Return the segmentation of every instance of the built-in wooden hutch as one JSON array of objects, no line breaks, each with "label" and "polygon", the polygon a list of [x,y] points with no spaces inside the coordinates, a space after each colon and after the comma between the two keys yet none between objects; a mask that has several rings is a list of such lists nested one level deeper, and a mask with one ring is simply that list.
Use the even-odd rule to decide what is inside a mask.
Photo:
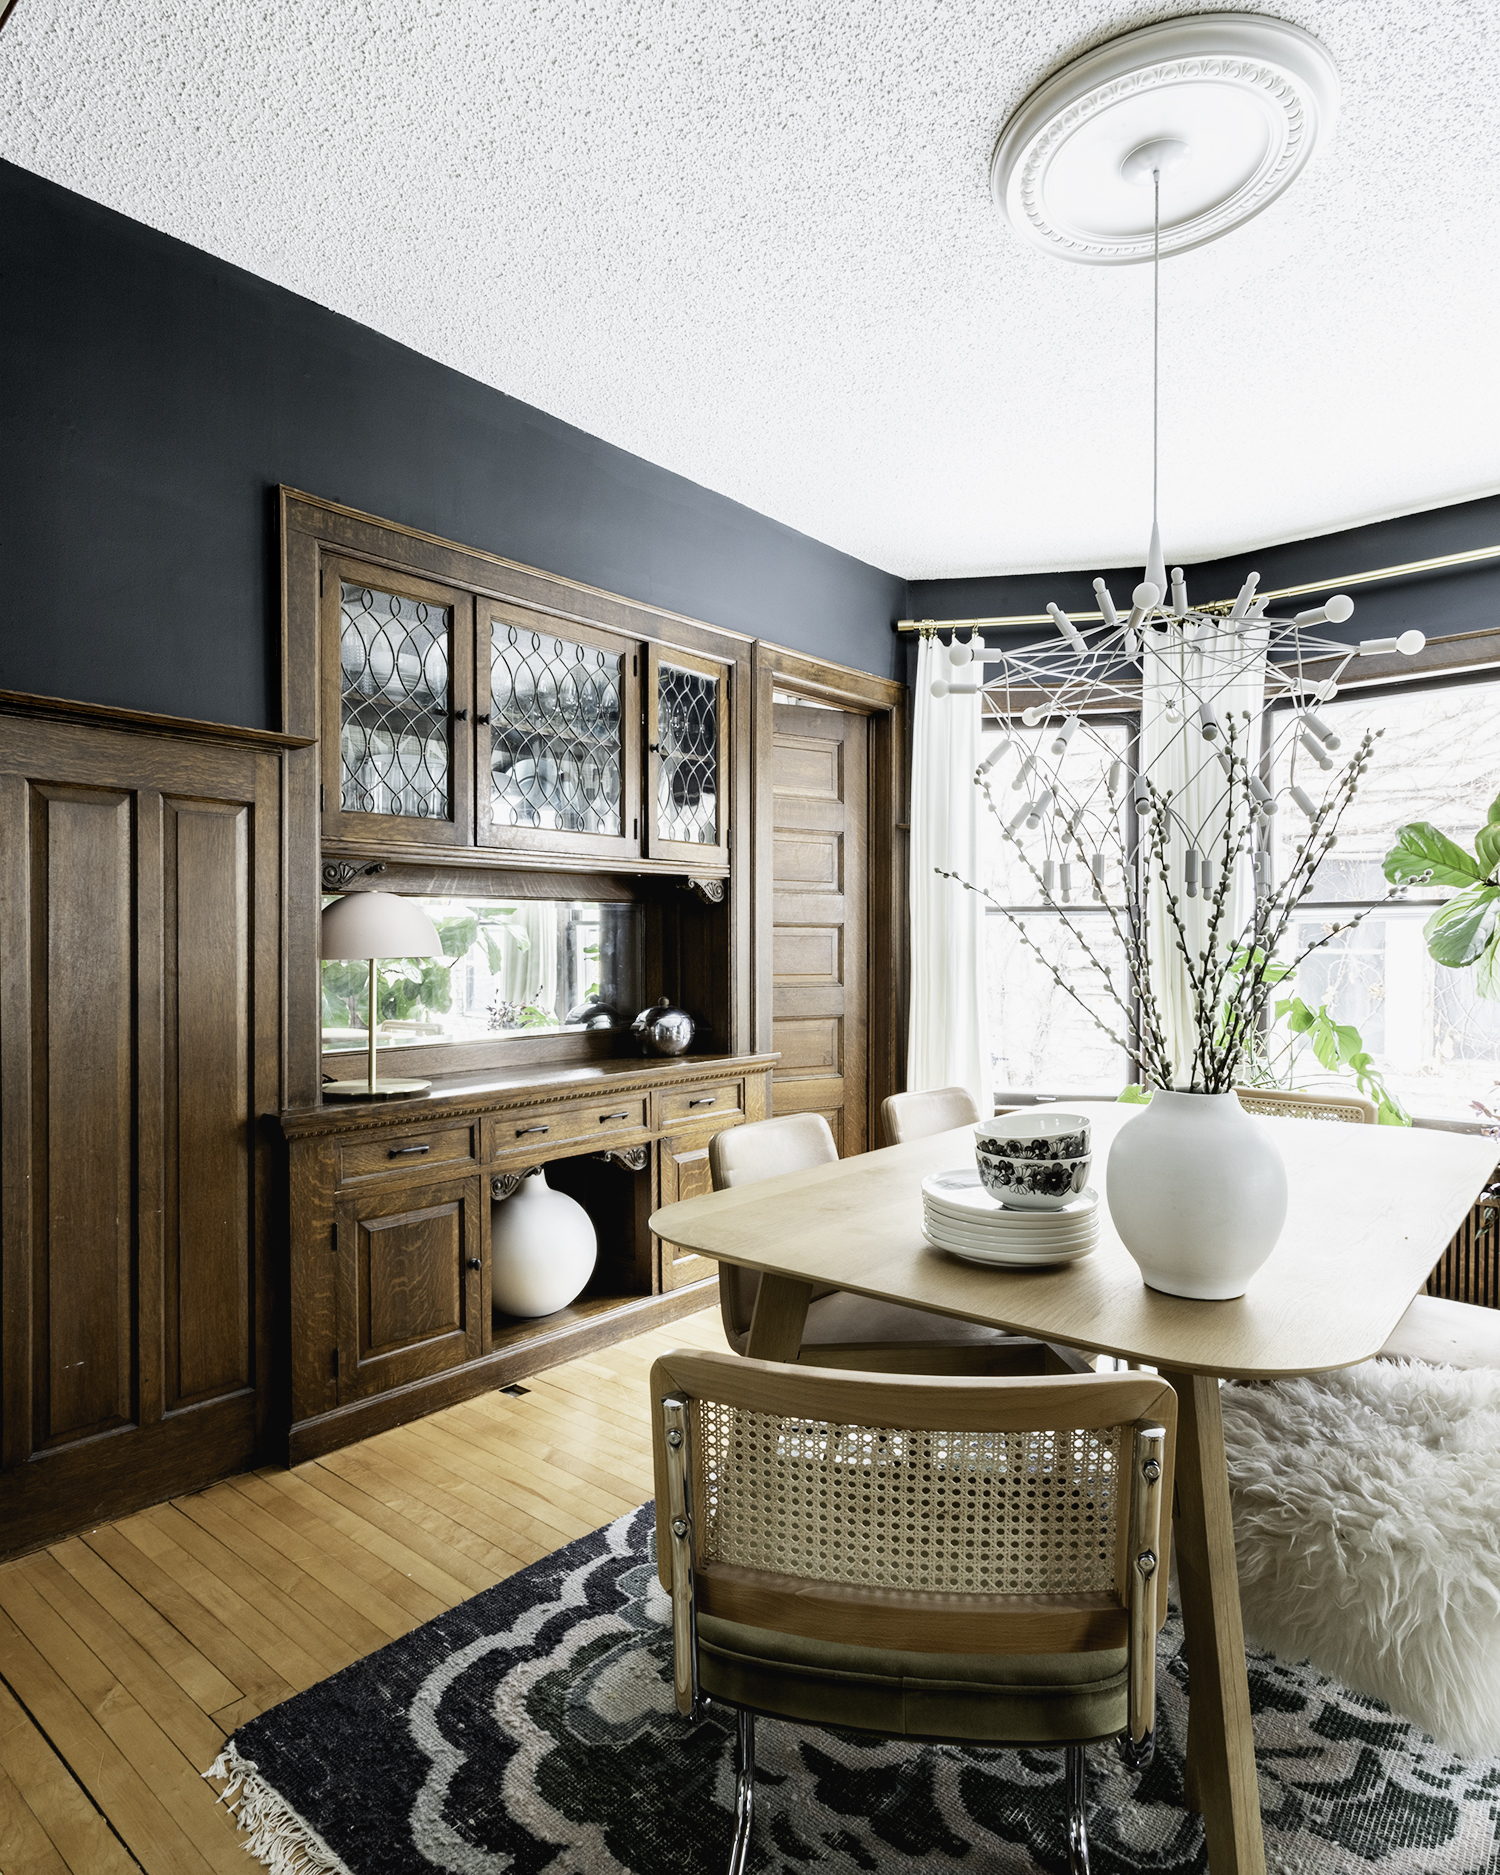
[{"label": "built-in wooden hutch", "polygon": [[[0,1022],[4,1022],[4,1340],[0,1347],[0,1555],[259,1462],[297,1461],[714,1301],[713,1268],[650,1235],[652,1210],[707,1188],[707,1146],[717,1130],[781,1111],[824,1111],[847,1152],[868,1144],[867,1117],[895,1085],[903,1009],[905,737],[902,687],[283,489],[278,495],[282,631],[280,728],[243,730],[26,696],[0,698]],[[332,894],[372,889],[414,895],[469,922],[490,949],[484,970],[451,955],[453,1019],[379,1011],[383,1070],[431,1082],[402,1100],[324,1100],[324,1082],[363,1073],[359,999],[319,958],[319,910]],[[533,1165],[591,1213],[601,1252],[584,1294],[554,1315],[522,1320],[493,1314],[489,1278],[490,1211]],[[623,1023],[664,995],[698,1024],[686,1055],[644,1059],[624,1026],[587,1026],[612,998]],[[557,960],[545,996],[513,958],[527,946]]]}]

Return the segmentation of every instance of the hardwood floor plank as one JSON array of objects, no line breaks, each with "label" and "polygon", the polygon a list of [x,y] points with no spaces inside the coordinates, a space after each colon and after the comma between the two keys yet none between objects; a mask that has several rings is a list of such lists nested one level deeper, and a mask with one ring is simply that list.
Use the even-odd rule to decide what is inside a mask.
[{"label": "hardwood floor plank", "polygon": [[245,1696],[257,1698],[269,1706],[290,1695],[295,1686],[246,1643],[242,1635],[196,1598],[187,1587],[129,1540],[119,1525],[98,1527],[80,1540]]},{"label": "hardwood floor plank", "polygon": [[183,1547],[143,1512],[117,1526],[128,1540],[193,1594],[217,1619],[237,1632],[293,1692],[315,1683],[337,1668],[306,1650],[260,1610],[259,1594],[264,1580],[237,1566],[230,1581],[219,1578],[215,1568]]},{"label": "hardwood floor plank", "polygon": [[0,1870],[6,1875],[69,1875],[66,1864],[16,1786],[0,1766]]},{"label": "hardwood floor plank", "polygon": [[209,1712],[243,1696],[245,1690],[225,1673],[82,1539],[75,1538],[53,1546],[48,1552],[73,1580],[122,1626],[202,1710]]},{"label": "hardwood floor plank", "polygon": [[554,1493],[567,1494],[581,1514],[594,1515],[597,1524],[603,1524],[634,1507],[616,1478],[610,1486],[570,1475],[534,1455],[513,1436],[507,1437],[492,1418],[468,1403],[446,1420],[448,1427],[481,1447],[489,1460],[515,1482],[552,1499]]},{"label": "hardwood floor plank", "polygon": [[531,1541],[517,1528],[515,1519],[495,1515],[492,1500],[487,1505],[484,1495],[455,1478],[439,1479],[436,1466],[420,1472],[400,1461],[391,1449],[383,1444],[381,1452],[365,1461],[379,1474],[389,1477],[396,1486],[419,1502],[429,1503],[480,1537],[517,1555],[517,1569],[540,1558],[560,1546],[554,1532],[541,1541]]},{"label": "hardwood floor plank", "polygon": [[5,1771],[73,1875],[139,1875],[138,1867],[81,1785],[4,1685],[0,1685],[0,1768]]},{"label": "hardwood floor plank", "polygon": [[[18,1570],[116,1679],[136,1698],[189,1761],[203,1768],[213,1761],[223,1743],[223,1733],[142,1646],[86,1593],[49,1554],[25,1560]],[[35,1639],[35,1631],[23,1621],[23,1629]]]},{"label": "hardwood floor plank", "polygon": [[253,1473],[233,1482],[313,1541],[326,1546],[326,1551],[419,1621],[430,1619],[472,1593],[456,1576],[432,1565],[426,1556],[389,1538],[384,1531],[316,1488],[315,1481],[297,1473],[286,1471]]},{"label": "hardwood floor plank", "polygon": [[459,1496],[489,1511],[494,1517],[535,1542],[554,1549],[597,1526],[593,1518],[572,1513],[566,1506],[553,1505],[493,1474],[471,1447],[442,1428],[402,1428],[403,1440],[391,1442],[394,1453],[415,1470],[424,1470]]},{"label": "hardwood floor plank", "polygon": [[593,1503],[571,1491],[559,1490],[549,1495],[523,1473],[519,1481],[503,1449],[504,1442],[498,1436],[460,1424],[420,1422],[405,1430],[412,1435],[408,1450],[416,1450],[418,1440],[430,1446],[440,1462],[460,1464],[462,1475],[482,1483],[495,1496],[544,1528],[557,1527],[564,1518],[568,1527],[579,1525],[592,1529],[618,1515],[623,1505],[600,1514]]},{"label": "hardwood floor plank", "polygon": [[[164,1800],[183,1797],[175,1778],[159,1776],[171,1747],[160,1732],[155,1735],[166,1752],[149,1748],[142,1736],[150,1723],[126,1695],[111,1699],[98,1719],[5,1613],[0,1610],[0,1671],[45,1731],[149,1875],[203,1875],[212,1868],[243,1872],[243,1862],[206,1860]],[[136,1748],[129,1757],[112,1734],[122,1730]],[[191,1779],[206,1793],[202,1779]]]},{"label": "hardwood floor plank", "polygon": [[[458,1530],[426,1507],[387,1501],[316,1462],[294,1474],[307,1486],[380,1536],[393,1550],[421,1558],[426,1568],[425,1582],[434,1594],[450,1595],[449,1606],[489,1587],[519,1566],[476,1538],[472,1547],[459,1546],[448,1532]],[[439,1586],[445,1581],[457,1585],[453,1592]],[[496,1559],[493,1567],[486,1557]]]}]

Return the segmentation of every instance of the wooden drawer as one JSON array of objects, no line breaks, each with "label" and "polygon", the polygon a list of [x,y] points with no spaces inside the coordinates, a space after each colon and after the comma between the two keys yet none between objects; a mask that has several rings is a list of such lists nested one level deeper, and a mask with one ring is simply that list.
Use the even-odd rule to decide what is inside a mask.
[{"label": "wooden drawer", "polygon": [[695,1122],[721,1119],[724,1115],[737,1115],[743,1112],[743,1082],[691,1086],[659,1094],[657,1098],[658,1129],[664,1129],[690,1121]]},{"label": "wooden drawer", "polygon": [[478,1161],[477,1121],[455,1125],[408,1128],[343,1143],[340,1147],[340,1183],[345,1185],[372,1178],[400,1173],[424,1175],[434,1166],[472,1164]]},{"label": "wooden drawer", "polygon": [[491,1123],[491,1157],[496,1160],[525,1155],[544,1147],[595,1139],[607,1140],[622,1133],[647,1130],[647,1099],[643,1093],[614,1097],[602,1096],[593,1102],[509,1110],[496,1115]]}]

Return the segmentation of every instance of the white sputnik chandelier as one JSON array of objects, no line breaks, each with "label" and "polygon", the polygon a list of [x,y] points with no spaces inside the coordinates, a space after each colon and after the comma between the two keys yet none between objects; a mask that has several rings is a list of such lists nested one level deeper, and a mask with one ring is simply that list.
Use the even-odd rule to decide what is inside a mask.
[{"label": "white sputnik chandelier", "polygon": [[[1421,632],[1351,643],[1319,629],[1348,622],[1354,602],[1340,593],[1291,617],[1270,617],[1253,571],[1234,598],[1192,605],[1180,567],[1166,577],[1157,518],[1160,259],[1224,234],[1264,208],[1294,180],[1336,112],[1337,82],[1325,50],[1299,29],[1251,15],[1205,15],[1150,27],[1087,53],[1030,97],[1000,137],[991,171],[995,196],[1020,233],[1066,260],[1105,265],[1153,263],[1153,521],[1144,577],[1121,610],[1102,577],[1092,582],[1099,610],[1074,616],[1051,603],[1052,629],[1035,643],[988,646],[974,634],[949,648],[955,678],[931,683],[934,696],[982,692],[1002,734],[974,776],[1003,835],[1117,1007],[1128,1042],[1040,951],[1022,921],[992,898],[1051,976],[1157,1085],[1223,1093],[1234,1085],[1281,970],[1291,917],[1328,853],[1374,747],[1369,733],[1349,752],[1321,715],[1353,659],[1423,650]],[[1084,895],[1106,908],[1131,981],[1119,984],[1064,908]],[[1138,711],[1141,729],[1128,761],[1092,722]],[[1284,810],[1305,821],[1279,880],[1271,827]],[[1170,177],[1171,220],[1162,226],[1163,180]]]}]

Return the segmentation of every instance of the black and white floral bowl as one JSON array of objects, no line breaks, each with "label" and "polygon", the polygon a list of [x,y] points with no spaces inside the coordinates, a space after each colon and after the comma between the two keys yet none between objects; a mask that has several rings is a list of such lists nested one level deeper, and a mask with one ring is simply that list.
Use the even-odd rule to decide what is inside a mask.
[{"label": "black and white floral bowl", "polygon": [[1071,1203],[1085,1188],[1092,1164],[1090,1120],[1086,1115],[1046,1110],[1001,1114],[975,1128],[977,1166],[985,1189],[1000,1203],[1011,1208],[1049,1210]]}]

